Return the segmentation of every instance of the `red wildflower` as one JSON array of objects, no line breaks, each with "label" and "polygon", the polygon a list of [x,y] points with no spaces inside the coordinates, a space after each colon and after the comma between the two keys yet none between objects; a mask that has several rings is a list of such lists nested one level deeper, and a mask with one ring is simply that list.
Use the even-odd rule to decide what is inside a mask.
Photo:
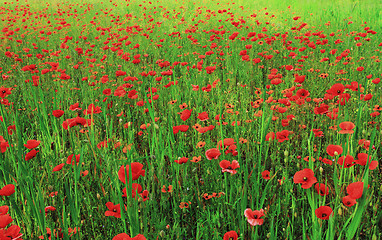
[{"label": "red wildflower", "polygon": [[318,208],[315,211],[316,216],[321,219],[326,220],[328,220],[331,215],[332,215],[333,211],[331,207],[327,206],[322,206]]},{"label": "red wildflower", "polygon": [[223,240],[237,240],[238,238],[238,233],[237,235],[236,231],[228,231],[230,232],[226,232],[223,237]]},{"label": "red wildflower", "polygon": [[313,184],[317,182],[317,180],[314,176],[314,174],[313,170],[307,168],[300,171],[296,172],[293,179],[295,184],[299,183],[303,184],[300,186],[304,189],[306,189],[310,188]]},{"label": "red wildflower", "polygon": [[344,91],[345,90],[345,86],[344,85],[340,83],[337,83],[333,85],[330,89],[326,91],[327,93],[333,96],[337,96],[341,95]]},{"label": "red wildflower", "polygon": [[65,164],[66,163],[62,163],[54,167],[52,171],[54,172],[59,171],[62,169]]},{"label": "red wildflower", "polygon": [[180,118],[184,121],[186,121],[191,115],[192,110],[185,109],[179,114],[181,114]]},{"label": "red wildflower", "polygon": [[39,151],[37,151],[34,149],[33,149],[25,155],[25,160],[27,161],[35,157],[36,155]]},{"label": "red wildflower", "polygon": [[130,237],[128,234],[124,233],[121,233],[117,235],[111,240],[146,240],[146,239],[143,234],[138,234],[138,235],[134,237]]},{"label": "red wildflower", "polygon": [[24,145],[25,147],[29,149],[37,148],[39,145],[41,141],[33,140],[28,140],[26,145],[25,143]]},{"label": "red wildflower", "polygon": [[[136,180],[141,176],[145,176],[145,170],[142,170],[143,166],[141,163],[137,162],[132,162],[131,164],[132,180]],[[130,166],[128,165],[125,167],[122,165],[119,170],[118,173],[119,180],[126,184],[126,178],[128,183],[129,181],[129,170]],[[126,174],[127,172],[127,176]]]},{"label": "red wildflower", "polygon": [[357,199],[361,198],[363,193],[364,183],[362,182],[357,182],[349,184],[347,188],[347,192],[351,198],[356,199]]},{"label": "red wildflower", "polygon": [[349,168],[355,165],[354,157],[350,156],[352,155],[346,155],[348,156],[343,156],[338,159],[337,164],[338,164],[344,168]]},{"label": "red wildflower", "polygon": [[325,186],[325,184],[321,183],[316,183],[315,186],[315,188],[318,194],[322,196],[328,195],[329,193],[329,187]]},{"label": "red wildflower", "polygon": [[208,160],[217,159],[218,159],[218,158],[221,154],[219,150],[217,148],[214,148],[207,150],[205,154]]},{"label": "red wildflower", "polygon": [[349,196],[346,196],[342,198],[342,201],[345,206],[350,207],[356,204],[357,202],[357,201]]},{"label": "red wildflower", "polygon": [[13,220],[9,214],[4,214],[6,215],[0,215],[0,228],[4,228],[12,222]]},{"label": "red wildflower", "polygon": [[262,225],[264,221],[265,220],[260,218],[264,216],[265,216],[264,211],[263,209],[259,210],[256,210],[252,211],[251,209],[247,208],[244,212],[245,217],[247,217],[247,220],[250,225],[254,226],[258,225]]},{"label": "red wildflower", "polygon": [[115,205],[111,202],[107,202],[106,205],[108,209],[109,210],[105,212],[105,216],[113,216],[117,218],[121,218],[121,213],[120,204]]},{"label": "red wildflower", "polygon": [[367,157],[369,156],[365,153],[360,153],[356,156],[359,158],[355,160],[356,164],[358,164],[362,166],[366,166],[367,162],[369,162],[369,169],[372,170],[376,169],[376,168],[378,165],[378,161],[371,161],[371,156]]},{"label": "red wildflower", "polygon": [[1,153],[4,153],[7,149],[9,147],[9,143],[2,137],[4,136],[0,136],[0,145]]},{"label": "red wildflower", "polygon": [[187,163],[188,159],[189,158],[183,157],[177,160],[174,160],[176,163],[181,164]]},{"label": "red wildflower", "polygon": [[339,145],[328,145],[327,149],[326,150],[329,155],[333,157],[339,155],[341,155],[343,151],[342,147]]},{"label": "red wildflower", "polygon": [[270,172],[267,170],[266,170],[262,172],[262,175],[263,179],[268,180],[270,179]]},{"label": "red wildflower", "polygon": [[239,168],[240,166],[237,160],[233,160],[231,164],[228,160],[222,160],[219,165],[220,165],[221,169],[222,167],[222,172],[228,172],[232,174],[236,174],[238,172],[235,169]]},{"label": "red wildflower", "polygon": [[350,122],[343,122],[339,124],[339,127],[343,130],[341,130],[337,133],[344,134],[351,134],[355,132],[353,130],[355,126],[354,123]]},{"label": "red wildflower", "polygon": [[289,136],[289,132],[288,130],[284,130],[280,132],[277,132],[276,134],[276,138],[280,143],[290,139],[287,137]]},{"label": "red wildflower", "polygon": [[55,118],[60,118],[64,113],[64,111],[62,110],[53,110],[52,115],[53,113],[53,116],[57,117]]},{"label": "red wildflower", "polygon": [[5,186],[1,189],[0,190],[0,196],[9,196],[13,194],[14,192],[15,194],[15,186],[13,184],[9,184]]},{"label": "red wildflower", "polygon": [[209,119],[208,114],[207,112],[201,112],[203,113],[199,113],[197,118],[201,121],[205,121]]}]

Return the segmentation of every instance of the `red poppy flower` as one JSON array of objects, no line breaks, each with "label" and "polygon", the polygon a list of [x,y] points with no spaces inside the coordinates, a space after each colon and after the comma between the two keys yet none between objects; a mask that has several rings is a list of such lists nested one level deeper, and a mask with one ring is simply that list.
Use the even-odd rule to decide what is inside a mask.
[{"label": "red poppy flower", "polygon": [[76,163],[78,166],[80,159],[80,154],[76,155],[75,156],[75,161],[72,161],[73,159],[74,154],[70,154],[72,155],[69,155],[67,159],[66,164],[70,165],[70,164],[74,165]]},{"label": "red poppy flower", "polygon": [[342,147],[339,145],[328,145],[327,149],[326,150],[329,155],[333,157],[339,155],[341,155],[343,151]]},{"label": "red poppy flower", "polygon": [[265,220],[260,218],[264,216],[265,216],[264,211],[263,209],[259,210],[255,210],[253,211],[249,208],[244,211],[245,218],[246,217],[249,224],[253,226],[260,225],[262,225],[264,221]]},{"label": "red poppy flower", "polygon": [[378,165],[378,161],[371,161],[371,156],[368,157],[368,154],[364,153],[360,153],[356,156],[359,158],[355,160],[356,163],[362,166],[366,166],[368,161],[369,163],[369,169],[372,170],[376,169],[376,168]]},{"label": "red poppy flower", "polygon": [[107,202],[106,205],[108,209],[109,210],[105,212],[105,216],[113,216],[117,218],[121,218],[121,213],[120,204],[115,205],[111,202]]},{"label": "red poppy flower", "polygon": [[267,170],[266,170],[262,172],[262,175],[263,179],[268,180],[270,179],[270,172]]},{"label": "red poppy flower", "polygon": [[341,130],[337,133],[344,134],[350,134],[354,133],[354,130],[353,130],[355,126],[354,123],[350,122],[343,122],[339,124],[339,127],[343,130]]},{"label": "red poppy flower", "polygon": [[205,154],[208,160],[217,159],[218,159],[218,158],[221,154],[219,150],[217,148],[214,148],[207,150]]},{"label": "red poppy flower", "polygon": [[203,113],[199,113],[197,118],[201,121],[205,121],[209,119],[208,113],[206,112],[201,112]]},{"label": "red poppy flower", "polygon": [[25,147],[29,149],[37,148],[39,145],[41,141],[33,140],[28,140],[26,145],[25,143],[24,145]]},{"label": "red poppy flower", "polygon": [[217,147],[218,149],[222,149],[222,145],[224,144],[224,148],[229,147],[235,144],[236,143],[233,138],[227,138],[223,140],[223,144],[221,140],[218,142]]},{"label": "red poppy flower", "polygon": [[240,166],[237,160],[233,160],[231,164],[228,160],[222,160],[219,165],[220,165],[221,169],[222,167],[222,172],[228,172],[232,174],[236,174],[238,172],[235,169],[239,168]]},{"label": "red poppy flower", "polygon": [[53,168],[53,172],[60,171],[63,167],[65,164],[66,163],[62,163],[58,165]]},{"label": "red poppy flower", "polygon": [[357,201],[349,196],[346,196],[342,198],[342,201],[345,206],[350,207],[356,204],[357,202]]},{"label": "red poppy flower", "polygon": [[345,90],[345,86],[344,85],[340,83],[338,83],[334,84],[328,91],[327,89],[327,93],[333,95],[333,96],[337,96],[341,95],[344,91]]},{"label": "red poppy flower", "polygon": [[175,160],[173,161],[179,164],[182,164],[187,163],[188,159],[189,158],[183,157],[177,160]]},{"label": "red poppy flower", "polygon": [[230,232],[226,232],[223,237],[223,240],[237,240],[238,238],[238,233],[237,235],[236,231],[228,231]]},{"label": "red poppy flower", "polygon": [[321,219],[326,220],[328,220],[331,215],[332,215],[333,211],[331,207],[327,206],[322,206],[318,208],[315,211],[316,216]]},{"label": "red poppy flower", "polygon": [[329,193],[329,187],[325,186],[325,184],[321,183],[316,183],[315,186],[315,188],[318,194],[322,196],[328,195]]},{"label": "red poppy flower", "polygon": [[5,205],[3,206],[1,206],[0,209],[0,215],[4,215],[7,214],[8,210],[9,210],[9,206]]},{"label": "red poppy flower", "polygon": [[356,199],[357,199],[361,198],[363,193],[364,183],[362,182],[357,182],[349,184],[347,188],[347,192],[351,198]]},{"label": "red poppy flower", "polygon": [[313,170],[307,168],[300,171],[296,172],[293,179],[295,184],[299,183],[303,184],[300,186],[304,189],[306,189],[310,188],[313,184],[317,182],[317,180],[314,176],[314,174]]},{"label": "red poppy flower", "polygon": [[16,130],[16,129],[15,125],[10,125],[12,126],[8,126],[7,130],[9,135],[13,135],[13,132],[17,131]]},{"label": "red poppy flower", "polygon": [[64,113],[64,111],[62,110],[53,110],[52,115],[53,113],[53,116],[57,117],[55,118],[60,118]]},{"label": "red poppy flower", "polygon": [[275,139],[275,133],[273,132],[271,132],[267,134],[265,138],[265,141],[269,141]]},{"label": "red poppy flower", "polygon": [[0,236],[5,238],[1,238],[3,239],[8,239],[15,240],[17,239],[22,240],[21,237],[23,234],[20,233],[21,229],[20,227],[16,225],[13,225],[6,229],[0,229]]},{"label": "red poppy flower", "polygon": [[13,220],[9,214],[5,214],[7,215],[0,215],[0,228],[4,228],[12,222]]},{"label": "red poppy flower", "polygon": [[184,121],[185,121],[191,116],[192,110],[185,109],[179,114],[181,114],[180,118]]},{"label": "red poppy flower", "polygon": [[343,156],[338,159],[337,164],[338,164],[344,168],[349,168],[355,165],[356,164],[354,160],[354,157],[353,157],[349,155],[345,156]]},{"label": "red poppy flower", "polygon": [[[141,163],[137,162],[135,162],[131,163],[132,180],[136,180],[141,176],[145,176],[145,170],[142,170],[143,166]],[[126,184],[126,178],[128,183],[129,181],[129,170],[130,166],[128,165],[125,167],[122,165],[119,170],[118,173],[119,180]],[[125,170],[127,174],[127,176],[126,177]]]},{"label": "red poppy flower", "polygon": [[276,134],[276,138],[280,143],[290,139],[287,137],[289,136],[289,132],[288,130],[284,130],[280,132],[277,132]]},{"label": "red poppy flower", "polygon": [[13,194],[14,192],[15,194],[15,186],[13,184],[9,184],[5,186],[1,189],[0,190],[0,196],[9,196]]},{"label": "red poppy flower", "polygon": [[37,151],[34,149],[33,149],[25,155],[25,160],[27,161],[34,158],[39,151]]},{"label": "red poppy flower", "polygon": [[0,145],[1,153],[4,153],[7,149],[9,147],[9,143],[2,137],[4,136],[0,136]]},{"label": "red poppy flower", "polygon": [[304,89],[300,89],[296,92],[296,96],[300,98],[304,99],[310,95],[309,91],[308,91]]},{"label": "red poppy flower", "polygon": [[129,234],[123,233],[121,233],[117,235],[111,240],[146,240],[146,238],[141,234],[136,235],[138,236],[133,237],[133,238],[128,235]]}]

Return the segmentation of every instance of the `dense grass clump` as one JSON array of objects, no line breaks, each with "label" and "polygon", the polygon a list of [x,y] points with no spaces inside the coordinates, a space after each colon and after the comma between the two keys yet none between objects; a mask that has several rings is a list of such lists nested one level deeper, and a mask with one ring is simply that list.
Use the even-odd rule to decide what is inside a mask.
[{"label": "dense grass clump", "polygon": [[112,1],[92,1],[21,1],[3,2],[0,8],[1,23],[0,44],[0,151],[0,239],[231,239],[380,239],[382,230],[381,197],[381,115],[382,107],[380,49],[382,45],[380,3],[369,1],[251,1]]}]

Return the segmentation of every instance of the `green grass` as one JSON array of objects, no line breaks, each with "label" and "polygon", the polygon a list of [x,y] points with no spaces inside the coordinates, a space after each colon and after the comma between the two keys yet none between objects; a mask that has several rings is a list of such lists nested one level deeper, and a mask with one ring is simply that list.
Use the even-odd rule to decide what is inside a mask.
[{"label": "green grass", "polygon": [[[233,230],[243,239],[380,239],[382,230],[380,166],[373,170],[359,164],[346,169],[336,162],[340,157],[349,155],[357,159],[359,153],[366,153],[378,162],[381,155],[381,117],[369,115],[381,111],[374,106],[381,105],[381,86],[371,81],[381,76],[380,53],[380,3],[372,1],[275,1],[176,1],[172,2],[114,1],[97,2],[77,1],[41,3],[37,1],[3,3],[0,7],[1,16],[0,72],[2,79],[0,113],[2,117],[0,134],[10,145],[0,155],[0,188],[8,184],[15,184],[15,194],[2,197],[2,206],[7,205],[13,221],[5,229],[13,225],[19,226],[24,239],[48,238],[47,227],[62,234],[52,235],[50,239],[113,239],[117,234],[125,233],[132,237],[141,234],[148,239],[222,239],[226,232]],[[321,197],[313,187],[306,189],[293,182],[296,172],[307,168],[313,170],[317,183],[324,184],[329,188],[329,194]],[[354,206],[346,207],[343,202],[349,184],[361,181],[365,184],[364,193]],[[336,83],[350,86],[353,81],[363,86],[351,90],[349,86],[343,91],[349,98],[346,104],[338,104],[338,95],[331,99],[326,92]],[[145,175],[133,180],[131,167],[126,185],[118,177],[119,167],[141,162]],[[243,213],[247,208],[265,211],[264,224],[252,227]],[[226,139],[234,139],[234,146],[226,143],[218,159],[207,160],[206,152]],[[236,174],[223,173],[219,164],[222,159],[239,163]],[[25,162],[25,156],[30,150],[23,145],[32,139],[40,141],[36,156]],[[121,217],[105,216],[108,201],[121,206]],[[145,202],[142,197],[132,198],[133,183],[139,183],[149,194]],[[319,219],[314,211],[322,206],[329,206],[334,211],[328,220]],[[340,123],[349,121],[355,123],[354,134],[340,134]],[[343,154],[332,157],[327,154],[327,145],[341,145]],[[78,164],[65,164],[71,154],[80,155]],[[329,114],[315,114],[321,103],[327,104]],[[278,133],[289,130],[289,140],[278,142]],[[308,98],[296,96],[298,88],[310,91]],[[307,76],[301,86],[297,85],[294,74]],[[362,139],[371,141],[368,150],[358,142]],[[180,125],[188,125],[188,131],[173,132]],[[210,118],[203,122],[197,117],[205,111]],[[60,109],[65,113],[59,118],[53,116],[53,111]],[[185,165],[173,162],[183,157],[189,158]],[[270,180],[261,177],[264,170],[270,170]],[[180,113],[185,110],[192,110],[189,119]],[[333,160],[332,166],[321,161],[320,157]],[[277,139],[266,141],[271,132],[276,133]],[[23,70],[34,64],[38,72]],[[172,192],[162,192],[162,188],[172,185]],[[372,93],[372,98],[366,102],[360,98]],[[65,163],[61,170],[53,172],[53,167]],[[270,83],[275,77],[282,80],[278,85]],[[82,110],[69,110],[76,102]],[[52,206],[57,210],[44,213],[47,206]],[[91,114],[90,104],[100,108]],[[122,76],[115,75],[118,69],[127,73]],[[235,40],[228,39],[235,32],[239,33]],[[209,73],[205,68],[215,66],[215,70]],[[200,157],[200,162],[190,162],[194,157]],[[14,125],[15,129],[11,135],[8,128]],[[123,188],[127,188],[127,197],[123,197]],[[242,55],[248,55],[249,61],[242,60]],[[307,23],[300,31],[293,29]],[[68,229],[79,229],[74,235]],[[309,42],[315,43],[316,49],[309,46]],[[329,41],[325,44],[318,44],[325,39]],[[193,85],[199,86],[199,90],[193,90]],[[278,111],[284,106],[287,112]],[[103,93],[110,88],[110,95]],[[132,62],[136,57],[140,63]]]}]

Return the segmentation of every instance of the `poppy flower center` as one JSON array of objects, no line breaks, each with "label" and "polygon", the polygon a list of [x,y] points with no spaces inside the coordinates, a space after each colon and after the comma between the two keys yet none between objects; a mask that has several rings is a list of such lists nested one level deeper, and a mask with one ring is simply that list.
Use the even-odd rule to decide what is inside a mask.
[{"label": "poppy flower center", "polygon": [[304,177],[303,180],[306,181],[307,181],[307,177]]},{"label": "poppy flower center", "polygon": [[256,215],[254,215],[254,218],[257,219],[259,217]]},{"label": "poppy flower center", "polygon": [[342,92],[339,90],[337,90],[337,93],[340,94]]},{"label": "poppy flower center", "polygon": [[322,217],[326,217],[328,215],[324,213],[323,212]]},{"label": "poppy flower center", "polygon": [[231,166],[230,166],[226,168],[229,170],[233,170]]},{"label": "poppy flower center", "polygon": [[113,212],[117,212],[117,209],[113,209]]},{"label": "poppy flower center", "polygon": [[3,89],[2,93],[6,93],[5,89],[4,91]]}]

